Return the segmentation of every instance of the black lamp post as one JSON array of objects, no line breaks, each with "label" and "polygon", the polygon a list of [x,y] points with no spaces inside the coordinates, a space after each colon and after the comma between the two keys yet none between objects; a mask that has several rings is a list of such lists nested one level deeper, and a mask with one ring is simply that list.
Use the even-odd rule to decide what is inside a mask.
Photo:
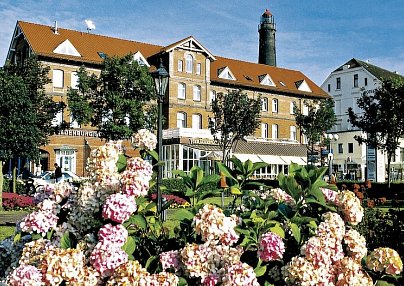
[{"label": "black lamp post", "polygon": [[157,209],[159,214],[161,214],[162,208],[162,195],[161,191],[162,177],[162,167],[161,162],[163,150],[162,145],[162,105],[166,91],[167,85],[168,85],[169,75],[162,62],[161,58],[159,68],[151,73],[154,80],[155,91],[157,96],[158,110],[158,127],[157,131],[158,147],[159,162],[158,166],[157,183]]}]

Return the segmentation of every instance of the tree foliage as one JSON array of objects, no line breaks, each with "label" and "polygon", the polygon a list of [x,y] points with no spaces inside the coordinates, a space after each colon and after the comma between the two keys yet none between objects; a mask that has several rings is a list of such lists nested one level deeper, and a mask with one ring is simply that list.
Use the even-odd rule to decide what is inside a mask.
[{"label": "tree foliage", "polygon": [[[390,170],[390,164],[392,157],[399,146],[399,140],[404,134],[404,118],[403,114],[404,106],[404,80],[384,80],[380,88],[376,89],[374,94],[363,92],[361,97],[357,100],[357,104],[361,111],[359,113],[355,113],[352,108],[348,109],[349,120],[355,128],[357,127],[367,134],[364,136],[355,136],[355,140],[360,144],[364,143],[386,152],[388,161],[388,165],[387,169]],[[388,172],[388,180],[390,183],[390,172]]]},{"label": "tree foliage", "polygon": [[304,103],[308,108],[308,114],[306,115],[295,105],[294,110],[296,123],[300,128],[302,133],[307,137],[309,150],[313,153],[315,144],[321,142],[323,134],[332,128],[336,122],[336,118],[334,110],[334,102],[332,98],[327,98],[327,99],[304,101]]},{"label": "tree foliage", "polygon": [[104,60],[104,64],[100,76],[94,74],[90,74],[83,66],[78,70],[78,89],[69,89],[68,96],[68,103],[72,118],[80,124],[89,124],[97,129],[101,137],[107,140],[116,140],[128,138],[139,129],[145,126],[150,126],[148,119],[156,117],[154,116],[145,116],[145,103],[154,98],[153,87],[153,82],[146,66],[141,65],[133,59],[133,55],[130,54],[123,57],[108,57]]},{"label": "tree foliage", "polygon": [[248,98],[247,94],[242,92],[241,90],[229,90],[227,94],[221,93],[217,94],[211,105],[212,107],[213,118],[209,118],[209,128],[211,133],[214,137],[215,142],[221,147],[223,154],[223,163],[228,159],[229,151],[237,140],[242,140],[247,136],[251,135],[258,128],[260,123],[261,101],[260,96],[256,99]]},{"label": "tree foliage", "polygon": [[48,73],[50,68],[44,66],[35,58],[30,58],[20,65],[14,65],[7,63],[4,67],[0,68],[0,161],[21,157],[29,158],[33,160],[38,159],[40,146],[47,144],[49,136],[56,132],[62,126],[52,126],[52,120],[58,111],[65,107],[53,101],[51,96],[47,95],[44,88],[49,81]]}]

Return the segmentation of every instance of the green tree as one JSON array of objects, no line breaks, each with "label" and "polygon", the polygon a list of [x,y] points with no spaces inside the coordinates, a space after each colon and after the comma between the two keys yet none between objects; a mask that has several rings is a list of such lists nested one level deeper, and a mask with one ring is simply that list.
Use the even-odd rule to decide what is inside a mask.
[{"label": "green tree", "polygon": [[133,59],[133,55],[130,54],[123,57],[107,57],[104,61],[100,76],[93,74],[90,75],[84,67],[80,68],[78,72],[78,89],[71,88],[68,93],[68,105],[73,118],[80,124],[89,124],[97,129],[101,137],[107,140],[116,140],[129,138],[139,129],[150,125],[147,118],[156,118],[152,116],[145,116],[145,103],[154,98],[153,87],[153,82],[146,66],[140,65],[137,61]]},{"label": "green tree", "polygon": [[[0,166],[3,166],[3,162],[9,159],[16,159],[20,157],[24,157],[33,160],[37,160],[39,156],[39,147],[48,143],[48,137],[59,130],[63,126],[52,126],[52,120],[58,111],[65,107],[53,101],[51,96],[46,94],[44,87],[49,81],[48,74],[49,68],[44,66],[35,58],[31,58],[17,66],[7,63],[4,67],[0,68]],[[0,168],[0,200],[3,184],[3,179],[2,168]],[[15,184],[16,172],[14,166],[13,175],[13,189],[15,192]]]},{"label": "green tree", "polygon": [[[301,131],[307,138],[308,143],[307,147],[310,153],[314,154],[315,149],[315,145],[321,142],[322,137],[325,132],[333,127],[336,121],[336,117],[334,111],[334,102],[332,98],[327,98],[327,99],[304,101],[304,103],[308,108],[308,113],[306,116],[296,105],[294,109],[296,124],[300,127]],[[313,163],[313,155],[308,157],[308,162]]]},{"label": "green tree", "polygon": [[215,142],[221,147],[223,153],[222,162],[228,162],[230,151],[237,140],[242,140],[247,136],[251,135],[258,128],[260,123],[261,101],[260,96],[256,99],[248,98],[247,94],[242,92],[241,90],[229,90],[227,94],[222,93],[218,93],[216,97],[212,102],[211,106],[212,108],[213,118],[209,118],[209,129],[214,138]]},{"label": "green tree", "polygon": [[387,156],[388,183],[390,188],[390,165],[392,157],[399,146],[399,140],[404,134],[404,119],[403,115],[404,105],[404,80],[383,80],[380,88],[378,88],[374,94],[363,92],[361,97],[357,101],[357,105],[362,110],[358,113],[355,113],[352,108],[348,109],[349,120],[353,126],[357,127],[368,135],[363,136],[354,136],[355,140],[360,144],[364,143],[386,152]]}]

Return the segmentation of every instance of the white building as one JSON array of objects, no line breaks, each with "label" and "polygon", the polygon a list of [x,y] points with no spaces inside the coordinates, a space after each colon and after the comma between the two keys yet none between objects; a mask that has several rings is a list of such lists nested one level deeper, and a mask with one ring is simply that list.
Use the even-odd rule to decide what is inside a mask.
[{"label": "white building", "polygon": [[[335,113],[337,117],[337,122],[331,132],[338,134],[338,140],[331,141],[331,148],[333,151],[333,171],[348,178],[361,180],[368,179],[384,183],[386,175],[387,157],[379,150],[376,152],[365,145],[359,145],[353,136],[367,136],[363,132],[358,129],[353,127],[348,120],[349,117],[347,113],[348,108],[352,106],[354,113],[361,113],[357,105],[357,101],[363,92],[374,93],[381,85],[382,79],[399,78],[404,78],[396,73],[381,68],[366,62],[354,58],[335,70],[329,75],[321,86],[322,89],[332,96],[335,102]],[[402,177],[404,161],[404,145],[403,143],[392,160],[393,179]]]}]

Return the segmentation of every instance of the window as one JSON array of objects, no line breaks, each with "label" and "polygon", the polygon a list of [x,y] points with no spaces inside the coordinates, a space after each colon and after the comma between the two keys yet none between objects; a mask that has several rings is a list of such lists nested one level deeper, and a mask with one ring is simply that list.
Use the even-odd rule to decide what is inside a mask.
[{"label": "window", "polygon": [[327,87],[328,92],[332,91],[331,90],[331,85],[329,83]]},{"label": "window", "polygon": [[80,125],[76,122],[78,121],[73,120],[73,118],[71,114],[70,117],[70,128],[80,128]]},{"label": "window", "polygon": [[216,99],[216,91],[215,90],[211,90],[210,93],[209,103],[211,104],[213,101],[214,100]]},{"label": "window", "polygon": [[63,111],[60,111],[57,113],[56,114],[52,121],[52,126],[56,126],[60,125],[63,121]]},{"label": "window", "polygon": [[297,102],[294,101],[290,102],[290,114],[294,114],[294,109],[296,105],[296,103]]},{"label": "window", "polygon": [[76,89],[78,88],[78,76],[77,72],[72,72],[71,75],[71,88]]},{"label": "window", "polygon": [[178,112],[180,113],[177,113],[177,128],[186,128],[186,113],[182,112]]},{"label": "window", "polygon": [[192,128],[195,129],[202,129],[202,115],[200,114],[193,114],[192,117]]},{"label": "window", "polygon": [[278,99],[273,99],[272,102],[272,112],[278,112]]},{"label": "window", "polygon": [[276,124],[272,124],[272,139],[278,139],[278,125]]},{"label": "window", "polygon": [[341,89],[341,78],[339,77],[337,78],[336,79],[336,89]]},{"label": "window", "polygon": [[358,87],[358,74],[354,74],[353,86],[356,87]]},{"label": "window", "polygon": [[185,99],[186,97],[186,85],[183,83],[178,83],[178,99]]},{"label": "window", "polygon": [[268,111],[268,98],[264,97],[266,98],[263,98],[261,99],[262,103],[262,111]]},{"label": "window", "polygon": [[309,114],[309,106],[305,104],[303,104],[303,110],[302,114],[306,116]]},{"label": "window", "polygon": [[302,141],[303,144],[308,144],[308,140],[307,135],[303,134],[302,137],[303,138]]},{"label": "window", "polygon": [[183,61],[182,60],[178,60],[178,71],[181,72],[183,71]]},{"label": "window", "polygon": [[53,70],[53,87],[59,88],[63,88],[64,77],[64,73],[63,70]]},{"label": "window", "polygon": [[192,55],[188,54],[186,57],[186,72],[188,73],[192,73],[193,71],[193,59]]},{"label": "window", "polygon": [[261,137],[265,139],[268,138],[268,124],[264,123],[261,123]]},{"label": "window", "polygon": [[366,78],[364,78],[364,85],[367,86],[368,84],[368,79]]},{"label": "window", "polygon": [[295,141],[297,140],[297,137],[296,126],[290,126],[290,140]]},{"label": "window", "polygon": [[338,146],[338,152],[339,154],[343,154],[343,143],[339,143]]},{"label": "window", "polygon": [[201,101],[201,87],[199,85],[195,85],[193,88],[193,100],[196,101]]},{"label": "window", "polygon": [[196,74],[200,75],[201,73],[201,63],[197,63],[196,70]]},{"label": "window", "polygon": [[353,143],[348,143],[348,153],[353,153]]}]

